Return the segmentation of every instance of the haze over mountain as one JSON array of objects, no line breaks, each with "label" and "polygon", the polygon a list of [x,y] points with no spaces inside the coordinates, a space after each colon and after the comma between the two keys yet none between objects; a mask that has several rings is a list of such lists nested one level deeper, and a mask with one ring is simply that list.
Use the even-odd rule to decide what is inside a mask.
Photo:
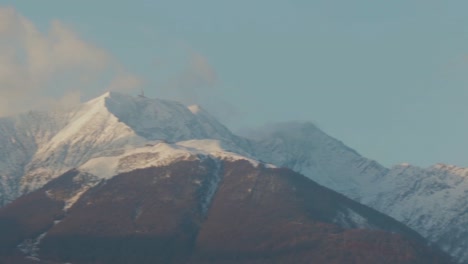
[{"label": "haze over mountain", "polygon": [[[75,107],[47,112],[30,112],[0,119],[0,198],[5,206],[0,212],[3,230],[13,230],[4,239],[6,257],[16,258],[19,250],[30,257],[44,256],[47,261],[111,261],[107,251],[75,251],[64,248],[77,248],[70,236],[77,233],[86,244],[96,236],[102,238],[96,245],[122,248],[121,236],[135,238],[132,250],[137,250],[141,237],[130,235],[141,232],[159,237],[157,243],[166,244],[160,235],[172,241],[183,254],[173,248],[161,256],[175,262],[180,261],[171,252],[181,254],[194,263],[203,263],[218,260],[222,263],[241,259],[248,263],[269,263],[277,256],[277,261],[316,259],[324,258],[315,251],[302,252],[295,260],[291,254],[301,248],[313,247],[320,240],[319,252],[340,251],[338,255],[325,255],[331,263],[345,263],[351,259],[361,263],[381,262],[383,250],[396,259],[388,258],[389,263],[443,263],[445,257],[426,247],[424,239],[395,221],[323,187],[327,187],[384,213],[414,229],[462,263],[467,261],[468,225],[466,198],[468,191],[464,169],[440,164],[427,170],[405,165],[389,169],[363,156],[309,123],[289,123],[275,125],[259,131],[250,139],[236,136],[199,106],[186,107],[176,102],[132,96],[111,92]],[[275,167],[286,167],[304,175],[319,185],[291,171]],[[168,229],[157,229],[157,223],[166,223]],[[149,214],[141,224],[138,220],[145,212]],[[164,216],[153,223],[149,220]],[[36,208],[49,208],[46,212]],[[341,242],[351,240],[351,245]],[[218,241],[226,241],[224,247]]]}]

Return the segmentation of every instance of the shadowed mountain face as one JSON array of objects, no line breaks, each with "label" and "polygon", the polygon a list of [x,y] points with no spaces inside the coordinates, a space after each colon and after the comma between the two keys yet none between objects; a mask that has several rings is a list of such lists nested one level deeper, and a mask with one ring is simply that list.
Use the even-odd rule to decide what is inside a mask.
[{"label": "shadowed mountain face", "polygon": [[[266,168],[262,165],[255,166],[243,160],[233,162],[194,157],[188,160],[179,161],[163,166],[136,170],[97,182],[95,178],[76,170],[68,172],[39,189],[18,199],[0,210],[0,263],[156,263],[436,263],[450,263],[446,256],[436,249],[428,247],[426,241],[413,231],[392,219],[321,186],[298,174],[286,169]],[[79,196],[73,204],[67,207],[67,202],[84,186],[92,186]]]}]

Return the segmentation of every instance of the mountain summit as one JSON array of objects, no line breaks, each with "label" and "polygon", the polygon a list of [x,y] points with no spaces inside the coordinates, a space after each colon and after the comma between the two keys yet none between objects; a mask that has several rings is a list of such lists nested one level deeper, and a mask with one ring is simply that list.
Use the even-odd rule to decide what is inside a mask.
[{"label": "mountain summit", "polygon": [[170,142],[175,142],[194,139],[208,139],[219,140],[225,144],[235,145],[240,140],[227,129],[204,111],[193,113],[185,106],[177,102],[155,99],[136,97],[113,92],[108,92],[101,96],[75,107],[62,111],[38,112],[28,112],[18,116],[0,119],[0,132],[2,136],[0,140],[2,160],[0,162],[0,174],[2,178],[0,189],[0,200],[5,203],[14,199],[20,195],[39,188],[50,180],[62,174],[68,170],[79,166],[102,152],[143,145],[149,142],[159,140]]}]

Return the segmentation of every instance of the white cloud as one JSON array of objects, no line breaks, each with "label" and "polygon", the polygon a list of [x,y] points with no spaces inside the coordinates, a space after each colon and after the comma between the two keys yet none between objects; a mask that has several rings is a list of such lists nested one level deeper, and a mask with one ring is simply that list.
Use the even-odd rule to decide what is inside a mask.
[{"label": "white cloud", "polygon": [[68,102],[75,101],[81,95],[95,95],[107,89],[129,90],[141,84],[141,80],[136,76],[129,73],[105,50],[83,40],[71,29],[58,20],[51,21],[47,32],[41,32],[31,21],[19,14],[12,8],[0,8],[0,116],[27,110],[29,108],[58,103],[62,99]]}]

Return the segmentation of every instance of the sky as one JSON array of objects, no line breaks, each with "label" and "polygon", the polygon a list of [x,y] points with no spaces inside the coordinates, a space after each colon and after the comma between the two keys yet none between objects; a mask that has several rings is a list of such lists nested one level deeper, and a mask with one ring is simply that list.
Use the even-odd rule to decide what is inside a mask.
[{"label": "sky", "polygon": [[217,116],[234,131],[275,122],[295,120],[313,122],[327,133],[343,142],[365,156],[388,166],[404,162],[426,167],[439,162],[468,167],[468,123],[464,119],[468,113],[468,1],[402,0],[387,1],[373,0],[336,0],[244,1],[189,0],[75,1],[0,1],[0,115],[10,115],[27,108],[76,103],[96,96],[110,89],[132,93],[144,89],[147,96],[200,104]]}]

